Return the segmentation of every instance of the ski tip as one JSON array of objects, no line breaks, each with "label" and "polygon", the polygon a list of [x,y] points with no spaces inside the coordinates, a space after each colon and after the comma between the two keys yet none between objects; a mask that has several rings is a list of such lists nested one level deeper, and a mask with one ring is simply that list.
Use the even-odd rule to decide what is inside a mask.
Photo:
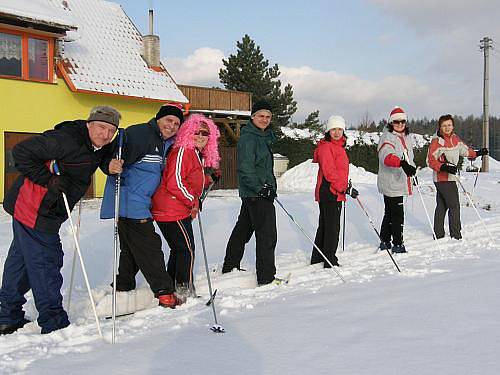
[{"label": "ski tip", "polygon": [[226,332],[224,328],[221,326],[216,324],[214,325],[209,329],[212,331],[212,332],[222,334]]}]

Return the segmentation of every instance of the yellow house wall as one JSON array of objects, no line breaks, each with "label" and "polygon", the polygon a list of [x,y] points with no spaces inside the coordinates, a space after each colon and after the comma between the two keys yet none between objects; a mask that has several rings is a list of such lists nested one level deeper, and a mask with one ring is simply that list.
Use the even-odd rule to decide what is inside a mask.
[{"label": "yellow house wall", "polygon": [[[40,133],[51,128],[58,123],[67,120],[86,119],[91,108],[97,105],[108,105],[117,109],[122,115],[121,127],[126,127],[133,124],[145,122],[154,116],[162,103],[142,99],[73,92],[68,87],[62,78],[54,84],[0,78],[0,197],[2,201],[4,196],[5,172],[5,132],[19,132]],[[96,173],[94,190],[97,197],[102,197],[105,180],[105,176],[99,169]]]}]

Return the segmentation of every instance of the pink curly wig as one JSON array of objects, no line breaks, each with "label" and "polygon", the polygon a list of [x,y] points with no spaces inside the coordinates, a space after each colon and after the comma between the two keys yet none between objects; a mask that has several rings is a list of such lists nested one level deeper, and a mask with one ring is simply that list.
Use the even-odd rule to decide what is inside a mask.
[{"label": "pink curly wig", "polygon": [[210,133],[208,141],[206,145],[202,150],[201,153],[205,162],[205,166],[217,169],[219,165],[220,158],[218,148],[218,140],[220,136],[220,133],[216,124],[210,119],[201,114],[192,114],[181,126],[176,136],[175,147],[183,147],[189,149],[195,149],[194,140],[194,133],[200,129],[200,126],[204,126],[208,128]]}]

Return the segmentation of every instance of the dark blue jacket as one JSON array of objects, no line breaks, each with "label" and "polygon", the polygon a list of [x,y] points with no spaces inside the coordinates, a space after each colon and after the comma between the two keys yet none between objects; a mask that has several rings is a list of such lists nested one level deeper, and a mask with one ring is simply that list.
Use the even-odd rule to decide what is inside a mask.
[{"label": "dark blue jacket", "polygon": [[[124,130],[124,142],[122,156],[124,167],[121,175],[120,200],[120,211],[119,216],[134,219],[144,219],[152,217],[150,210],[151,206],[151,198],[159,185],[168,150],[174,141],[175,137],[163,140],[155,118],[151,119],[148,123],[133,125]],[[101,210],[101,219],[114,218],[115,194],[115,176],[108,176],[105,187]]]}]

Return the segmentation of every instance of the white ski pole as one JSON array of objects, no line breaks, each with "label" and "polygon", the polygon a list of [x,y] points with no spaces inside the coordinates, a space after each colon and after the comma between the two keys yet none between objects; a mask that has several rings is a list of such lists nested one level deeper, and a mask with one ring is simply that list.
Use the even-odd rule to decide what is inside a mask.
[{"label": "white ski pole", "polygon": [[[424,201],[423,198],[418,181],[418,180],[415,175],[412,179],[413,184],[416,186],[420,199],[426,215],[428,222],[429,225],[433,234],[433,238],[436,242],[437,240],[437,237],[434,228],[431,221],[430,216],[427,209]],[[442,251],[441,247],[438,242],[436,243],[441,256],[442,255]]]},{"label": "white ski pole", "polygon": [[[74,249],[72,263],[70,281],[68,293],[67,312],[69,315],[70,310],[72,293],[74,281],[74,277],[76,265],[76,259],[77,255],[76,250],[76,244]],[[78,206],[77,225],[76,223],[77,238],[79,239],[80,228],[81,224],[82,199],[80,199]]]},{"label": "white ski pole", "polygon": [[495,243],[495,241],[492,235],[488,229],[484,221],[478,211],[476,206],[473,202],[471,198],[463,185],[459,176],[456,176],[458,182],[469,201],[469,202],[474,209],[478,217],[484,228],[488,234],[491,240]]},{"label": "white ski pole", "polygon": [[215,324],[210,328],[212,332],[217,333],[225,333],[225,329],[218,323],[215,305],[215,294],[212,289],[211,281],[208,262],[205,242],[203,230],[202,225],[201,214],[201,210],[198,214],[198,221],[203,253],[206,272],[209,291],[210,295],[210,299],[207,303],[207,305],[211,305],[214,317]]},{"label": "white ski pole", "polygon": [[[66,194],[62,192],[64,202],[70,225],[75,243],[76,250],[79,258],[85,282],[88,292],[90,301],[93,311],[97,327],[98,332],[100,337],[103,338],[99,320],[97,314],[96,308],[92,293],[87,274],[80,248],[75,227],[72,220],[71,213],[69,205]],[[57,175],[60,175],[59,169],[56,162],[53,163],[54,170]]]}]

